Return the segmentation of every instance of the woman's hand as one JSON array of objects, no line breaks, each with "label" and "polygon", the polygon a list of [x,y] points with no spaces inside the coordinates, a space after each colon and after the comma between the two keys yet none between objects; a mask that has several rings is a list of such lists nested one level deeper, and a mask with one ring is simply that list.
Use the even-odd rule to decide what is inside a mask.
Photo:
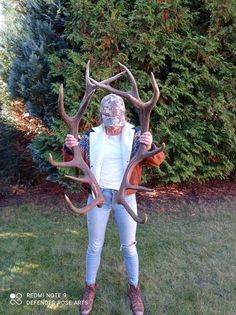
[{"label": "woman's hand", "polygon": [[151,149],[151,147],[153,140],[152,134],[148,131],[146,132],[144,132],[139,138],[140,143],[145,144],[148,151],[149,150]]},{"label": "woman's hand", "polygon": [[73,135],[69,134],[68,133],[65,139],[65,145],[69,148],[71,149],[72,148],[78,145],[79,142],[78,139],[76,139]]}]

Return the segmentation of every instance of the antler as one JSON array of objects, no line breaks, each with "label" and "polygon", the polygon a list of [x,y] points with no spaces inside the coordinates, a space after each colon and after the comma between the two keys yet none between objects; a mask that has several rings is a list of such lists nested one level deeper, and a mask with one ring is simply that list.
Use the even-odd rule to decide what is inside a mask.
[{"label": "antler", "polygon": [[[156,81],[152,72],[151,75],[151,80],[154,93],[152,97],[148,102],[144,102],[140,99],[138,91],[137,83],[129,69],[125,66],[123,64],[119,63],[122,68],[124,69],[128,76],[131,83],[131,90],[127,92],[118,90],[109,85],[109,83],[98,82],[91,78],[92,83],[99,87],[125,98],[132,102],[134,106],[138,109],[138,113],[140,122],[141,130],[141,134],[149,130],[150,116],[151,111],[156,104],[160,96],[160,92]],[[143,219],[137,216],[125,200],[124,196],[127,189],[130,189],[140,191],[151,191],[153,190],[143,186],[135,186],[130,184],[130,178],[134,168],[139,163],[146,158],[154,155],[164,150],[165,144],[163,143],[161,147],[150,151],[147,151],[145,144],[140,143],[139,148],[137,152],[130,161],[127,167],[119,190],[116,196],[116,202],[123,205],[126,210],[136,222],[141,224],[146,223],[147,219],[147,215],[146,213]]]},{"label": "antler", "polygon": [[[96,206],[102,205],[105,201],[96,179],[89,167],[83,159],[79,145],[78,145],[73,148],[74,156],[72,160],[67,162],[55,162],[50,153],[49,158],[50,163],[54,166],[61,167],[74,167],[81,170],[85,174],[84,178],[79,178],[72,176],[65,176],[68,178],[85,183],[89,183],[94,198],[91,203],[82,208],[78,208],[74,206],[66,194],[65,197],[67,203],[71,210],[77,214],[86,214],[90,210]],[[78,111],[75,116],[71,117],[66,114],[64,107],[64,96],[63,85],[61,84],[59,92],[59,96],[58,101],[59,111],[62,118],[67,125],[69,129],[69,133],[73,135],[76,138],[78,138],[78,130],[81,119],[83,114],[87,108],[90,102],[91,98],[94,93],[96,89],[96,85],[90,81],[89,73],[89,69],[90,61],[87,62],[86,69],[86,87],[84,96],[81,102],[80,107]],[[103,84],[108,84],[122,76],[124,72],[106,80],[99,82]]]}]

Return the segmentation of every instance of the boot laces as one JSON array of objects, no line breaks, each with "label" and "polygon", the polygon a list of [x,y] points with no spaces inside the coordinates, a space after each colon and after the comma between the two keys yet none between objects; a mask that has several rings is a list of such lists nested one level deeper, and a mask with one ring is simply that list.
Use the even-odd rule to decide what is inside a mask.
[{"label": "boot laces", "polygon": [[93,296],[97,287],[96,283],[95,285],[86,285],[85,292],[84,290],[84,295],[83,299],[86,300],[91,300],[91,299]]},{"label": "boot laces", "polygon": [[137,287],[131,286],[130,293],[132,300],[134,304],[139,303],[141,303],[142,302],[141,297],[141,293],[139,287]]}]

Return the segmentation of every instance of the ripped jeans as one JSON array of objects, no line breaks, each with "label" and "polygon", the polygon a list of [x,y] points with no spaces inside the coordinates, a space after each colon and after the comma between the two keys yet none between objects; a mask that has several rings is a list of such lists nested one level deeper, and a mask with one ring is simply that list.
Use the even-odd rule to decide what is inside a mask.
[{"label": "ripped jeans", "polygon": [[[114,197],[117,191],[110,189],[101,189],[105,198],[105,202],[101,208],[96,207],[89,211],[87,215],[87,221],[89,241],[86,258],[86,283],[91,284],[95,283],[98,269],[100,264],[102,248],[104,243],[106,228],[111,210],[114,210],[114,218],[118,228],[120,241],[121,245],[120,250],[122,250],[123,256],[128,277],[128,282],[133,285],[138,285],[139,265],[139,261],[136,246],[136,232],[137,224],[126,211],[123,206],[114,202]],[[135,193],[127,196],[125,198],[135,213],[137,213],[137,206]],[[93,197],[89,194],[88,203],[90,203]]]}]

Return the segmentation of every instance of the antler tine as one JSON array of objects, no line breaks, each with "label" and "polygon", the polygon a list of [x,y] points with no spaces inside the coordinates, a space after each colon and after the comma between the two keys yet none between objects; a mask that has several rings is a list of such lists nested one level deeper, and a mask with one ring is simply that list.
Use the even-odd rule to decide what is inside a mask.
[{"label": "antler tine", "polygon": [[78,137],[78,127],[82,117],[90,102],[91,98],[94,93],[96,89],[96,85],[91,82],[90,77],[90,61],[89,59],[86,65],[85,80],[85,93],[81,102],[79,109],[74,117],[72,117],[73,123],[74,121],[74,126],[75,130],[73,130],[72,134],[76,137]]},{"label": "antler tine", "polygon": [[151,151],[146,151],[144,154],[145,157],[144,158],[150,157],[154,155],[163,151],[164,151],[165,147],[165,143],[163,143],[162,142],[161,147],[158,147]]},{"label": "antler tine", "polygon": [[147,222],[148,218],[147,214],[145,212],[144,217],[145,218],[141,218],[136,215],[133,211],[129,205],[125,200],[126,199],[122,198],[119,200],[119,204],[122,204],[126,210],[135,221],[140,224],[145,224]]},{"label": "antler tine", "polygon": [[[123,72],[119,73],[116,75],[112,77],[101,81],[100,83],[103,84],[109,84],[114,81],[123,76],[126,72],[125,71],[121,71]],[[94,79],[89,78],[92,80]]]},{"label": "antler tine", "polygon": [[89,84],[87,86],[85,94],[82,101],[79,109],[75,116],[71,117],[66,114],[64,106],[64,93],[63,84],[61,84],[60,87],[59,91],[58,104],[59,112],[62,118],[67,125],[70,133],[75,135],[75,137],[78,137],[78,126],[82,117],[82,116],[88,105],[93,94],[94,94],[96,87],[95,85]]},{"label": "antler tine", "polygon": [[119,65],[124,69],[125,69],[126,72],[129,78],[131,83],[131,87],[132,87],[130,92],[126,92],[128,93],[137,99],[140,100],[138,89],[137,83],[133,75],[129,69],[124,65],[119,62]]},{"label": "antler tine", "polygon": [[80,108],[84,106],[82,105],[87,102],[87,98],[89,97],[90,93],[95,91],[96,89],[96,85],[91,83],[90,76],[90,61],[89,59],[86,65],[85,80],[86,83],[85,88],[85,93],[83,98],[81,102]]},{"label": "antler tine", "polygon": [[58,167],[77,167],[78,163],[77,165],[76,159],[72,159],[71,161],[63,162],[58,162],[54,161],[52,156],[50,152],[49,155],[49,161],[51,165]]},{"label": "antler tine", "polygon": [[152,97],[146,104],[147,106],[151,105],[153,108],[159,99],[160,95],[160,91],[154,75],[152,71],[151,73],[151,79],[152,87],[154,92]]},{"label": "antler tine", "polygon": [[95,91],[96,87],[96,85],[88,84],[86,90],[85,94],[82,101],[79,109],[75,116],[71,117],[65,112],[64,103],[64,91],[63,84],[61,84],[59,89],[58,106],[59,112],[62,118],[68,127],[69,129],[69,133],[72,134],[76,137],[78,137],[78,127],[83,114],[87,107],[91,99],[91,98]]},{"label": "antler tine", "polygon": [[64,93],[63,84],[60,84],[58,100],[58,109],[61,116],[64,121],[67,125],[70,123],[71,119],[72,118],[68,116],[65,111],[64,104]]},{"label": "antler tine", "polygon": [[102,204],[97,201],[97,199],[93,199],[91,203],[88,205],[82,208],[79,208],[75,207],[67,195],[65,193],[65,199],[70,209],[71,209],[74,214],[78,215],[85,214],[92,209],[100,204]]}]

